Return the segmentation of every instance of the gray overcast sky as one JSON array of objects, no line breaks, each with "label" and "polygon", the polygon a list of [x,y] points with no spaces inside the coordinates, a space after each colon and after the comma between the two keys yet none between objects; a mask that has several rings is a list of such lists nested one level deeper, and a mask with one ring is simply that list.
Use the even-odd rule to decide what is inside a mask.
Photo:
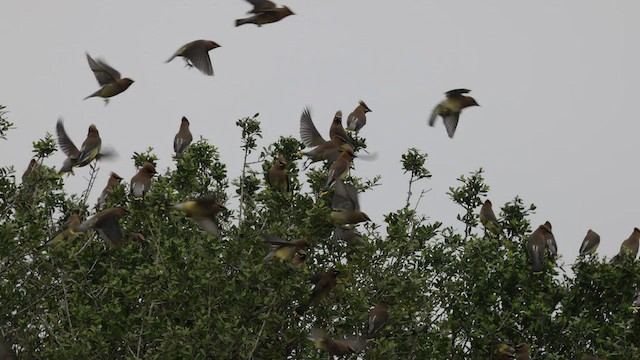
[{"label": "gray overcast sky", "polygon": [[[418,208],[433,219],[461,228],[454,215],[460,211],[445,194],[458,176],[484,166],[494,208],[518,195],[539,207],[532,224],[551,221],[564,261],[572,263],[587,229],[592,228],[603,237],[599,253],[612,257],[635,226],[640,226],[638,149],[640,126],[637,116],[640,29],[637,20],[639,1],[542,0],[533,2],[468,0],[462,1],[278,0],[298,14],[261,28],[250,25],[234,28],[234,21],[251,8],[242,0],[218,0],[179,2],[157,1],[11,1],[3,4],[0,38],[3,55],[0,59],[0,103],[7,106],[16,128],[0,146],[2,165],[15,165],[19,177],[30,161],[32,141],[54,132],[56,119],[62,115],[71,137],[79,147],[91,122],[97,124],[104,144],[117,147],[120,157],[116,162],[104,162],[91,198],[95,199],[105,184],[110,170],[129,180],[136,171],[130,156],[151,146],[160,158],[159,169],[171,167],[172,142],[182,115],[189,117],[194,136],[203,136],[219,147],[232,179],[241,173],[240,130],[234,125],[237,119],[260,111],[265,146],[281,135],[298,136],[300,112],[309,105],[318,128],[326,133],[335,110],[349,114],[362,98],[373,110],[362,133],[380,156],[375,162],[358,161],[356,175],[366,177],[382,174],[382,185],[360,197],[363,209],[379,224],[384,214],[404,206],[408,177],[401,172],[400,157],[410,146],[429,153],[428,167],[434,176],[417,187],[432,188]],[[461,87],[469,88],[482,107],[465,110],[454,139],[448,138],[441,120],[434,129],[425,123],[433,106],[443,98],[443,91]],[[105,107],[101,99],[80,100],[99,88],[84,56],[85,51],[104,60],[136,83]],[[185,68],[180,58],[168,64],[163,63],[181,45],[198,38],[214,40],[223,47],[211,51],[215,76],[210,78]],[[82,192],[89,170],[83,167],[64,183],[69,191]],[[47,164],[59,167],[64,157],[59,151]]]}]

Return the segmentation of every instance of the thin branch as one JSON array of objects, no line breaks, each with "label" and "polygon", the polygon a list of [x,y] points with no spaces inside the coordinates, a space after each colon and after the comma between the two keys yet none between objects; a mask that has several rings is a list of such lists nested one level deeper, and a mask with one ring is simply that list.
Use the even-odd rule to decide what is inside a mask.
[{"label": "thin branch", "polygon": [[270,307],[268,312],[263,321],[260,329],[258,333],[253,347],[251,351],[248,356],[249,359],[253,359],[253,354],[255,351],[259,343],[260,338],[266,324],[267,319],[270,314],[271,310],[271,307]]},{"label": "thin branch", "polygon": [[97,177],[98,172],[100,168],[97,165],[97,161],[93,162],[89,165],[91,170],[90,176],[88,180],[88,184],[86,189],[85,189],[81,195],[82,203],[86,204],[87,202],[88,197],[91,191]]},{"label": "thin branch", "polygon": [[65,278],[66,276],[63,272],[62,277],[62,283],[64,295],[64,305],[68,320],[70,329],[72,333],[74,332],[69,310],[68,301],[68,297],[66,289],[66,285]]}]

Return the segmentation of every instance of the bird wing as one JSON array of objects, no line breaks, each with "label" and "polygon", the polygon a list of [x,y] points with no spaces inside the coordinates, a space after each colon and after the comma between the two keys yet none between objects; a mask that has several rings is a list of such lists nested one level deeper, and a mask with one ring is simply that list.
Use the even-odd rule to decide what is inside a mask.
[{"label": "bird wing", "polygon": [[119,72],[108,65],[103,61],[99,59],[94,61],[87,52],[86,56],[90,67],[93,72],[96,79],[101,86],[117,82],[121,77]]},{"label": "bird wing", "polygon": [[296,245],[288,241],[283,240],[280,238],[276,236],[268,234],[264,234],[264,242],[272,245],[281,246],[294,246]]},{"label": "bird wing", "polygon": [[220,232],[218,227],[214,220],[211,219],[206,217],[192,216],[193,220],[197,223],[200,228],[210,234],[215,236],[219,236]]},{"label": "bird wing", "polygon": [[[340,178],[336,178],[334,194],[332,201],[332,209],[338,211],[352,211],[358,209],[357,196],[357,191],[352,185],[346,185]],[[354,194],[355,189],[356,193]]]},{"label": "bird wing", "polygon": [[147,191],[144,184],[136,179],[131,182],[131,193],[133,196],[138,198],[143,197],[145,192]]},{"label": "bird wing", "polygon": [[364,120],[358,112],[354,111],[355,112],[350,113],[347,119],[347,121],[348,129],[356,131],[358,128],[359,121],[360,122]]},{"label": "bird wing", "polygon": [[204,46],[194,46],[186,52],[184,56],[189,59],[194,66],[203,73],[212,77],[214,74],[211,61],[209,54],[207,50]]},{"label": "bird wing", "polygon": [[100,226],[96,228],[96,230],[102,239],[112,248],[117,248],[121,246],[122,242],[122,233],[119,224],[119,217],[109,217],[100,222]]},{"label": "bird wing", "polygon": [[437,105],[432,111],[428,122],[430,126],[434,126],[437,119],[440,109],[440,105]]},{"label": "bird wing", "polygon": [[256,14],[262,12],[266,10],[271,9],[276,7],[276,4],[271,1],[267,0],[246,0],[250,3],[255,7],[250,11],[247,13],[252,13]]},{"label": "bird wing", "polygon": [[586,255],[586,254],[595,252],[600,242],[600,236],[594,233],[588,233],[582,243],[579,251],[580,255]]},{"label": "bird wing", "polygon": [[461,96],[462,95],[470,92],[472,90],[460,88],[462,89],[454,89],[446,92],[445,94],[448,98],[452,98]]},{"label": "bird wing", "polygon": [[320,134],[316,128],[313,122],[308,108],[305,108],[301,114],[300,123],[300,136],[302,141],[307,147],[311,147],[320,145],[326,142]]},{"label": "bird wing", "polygon": [[80,153],[78,149],[69,137],[66,132],[64,126],[62,118],[59,118],[56,124],[57,140],[59,146],[65,155],[69,157],[77,158]]},{"label": "bird wing", "polygon": [[91,141],[89,142],[85,141],[82,146],[79,153],[77,162],[81,166],[85,165],[98,155],[101,145],[101,141]]},{"label": "bird wing", "polygon": [[77,231],[78,232],[84,232],[95,225],[98,219],[97,215],[93,215],[85,220],[85,221],[78,226]]},{"label": "bird wing", "polygon": [[454,112],[456,113],[451,113],[445,116],[443,119],[444,124],[449,137],[453,138],[456,129],[458,124],[460,113],[458,112]]}]

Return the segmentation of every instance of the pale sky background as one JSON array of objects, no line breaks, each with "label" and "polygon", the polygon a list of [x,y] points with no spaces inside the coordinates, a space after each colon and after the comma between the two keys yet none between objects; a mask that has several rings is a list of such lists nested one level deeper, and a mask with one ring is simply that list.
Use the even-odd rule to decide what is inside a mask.
[{"label": "pale sky background", "polygon": [[[189,118],[195,139],[202,135],[218,147],[232,179],[241,172],[240,130],[234,121],[260,111],[264,137],[260,149],[285,134],[299,138],[299,116],[304,106],[310,106],[315,124],[326,137],[334,111],[341,109],[346,117],[362,98],[372,109],[362,134],[379,157],[375,162],[358,161],[355,175],[370,178],[380,173],[383,185],[360,197],[362,208],[381,226],[383,215],[404,206],[408,177],[401,171],[400,157],[410,146],[429,153],[428,167],[434,178],[417,183],[416,192],[431,188],[417,209],[433,219],[463,229],[454,216],[461,211],[445,194],[458,176],[483,167],[494,209],[518,195],[539,207],[532,219],[534,226],[549,219],[565,262],[572,262],[589,227],[602,236],[599,253],[611,257],[640,222],[638,153],[640,126],[637,116],[640,30],[638,1],[546,0],[532,2],[485,0],[438,1],[402,0],[279,0],[278,4],[287,5],[297,14],[260,28],[250,25],[235,28],[233,22],[252,7],[243,0],[169,1],[39,1],[9,1],[3,4],[0,26],[0,103],[9,107],[8,119],[16,124],[7,141],[0,141],[1,166],[14,165],[19,178],[30,160],[33,141],[55,132],[56,118],[63,117],[70,137],[80,147],[90,124],[98,126],[104,145],[116,146],[120,159],[103,163],[90,199],[96,199],[113,170],[127,181],[136,173],[131,155],[152,146],[159,157],[159,171],[172,167],[172,142],[183,115]],[[430,112],[449,89],[467,87],[482,107],[464,110],[454,139],[449,139],[440,119],[433,129],[426,124]],[[136,83],[105,106],[100,98],[81,100],[99,88],[84,56],[85,51],[105,61]],[[180,46],[195,39],[210,39],[223,46],[210,52],[216,76],[208,77],[184,67],[182,59],[164,63]],[[66,190],[79,193],[86,187],[87,166],[65,181]],[[65,156],[59,151],[46,163],[59,168]]]}]

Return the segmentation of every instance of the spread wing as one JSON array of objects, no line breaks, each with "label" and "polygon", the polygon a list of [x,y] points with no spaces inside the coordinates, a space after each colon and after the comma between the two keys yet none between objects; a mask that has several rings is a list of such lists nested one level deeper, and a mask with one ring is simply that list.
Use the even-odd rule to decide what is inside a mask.
[{"label": "spread wing", "polygon": [[320,145],[326,142],[325,141],[316,128],[313,122],[308,108],[305,108],[302,113],[300,120],[300,136],[302,141],[307,147],[311,147]]},{"label": "spread wing", "polygon": [[57,138],[58,144],[63,153],[69,157],[77,158],[80,153],[78,149],[69,137],[66,132],[64,126],[62,118],[59,118],[56,125]]},{"label": "spread wing", "polygon": [[90,67],[94,74],[98,83],[102,86],[115,82],[121,78],[121,76],[119,72],[111,67],[103,61],[99,60],[94,60],[87,52],[86,56]]},{"label": "spread wing", "polygon": [[339,211],[349,211],[358,210],[359,206],[357,198],[357,189],[353,185],[349,185],[345,184],[340,178],[337,178],[335,184],[334,196],[332,202],[332,209]]}]

